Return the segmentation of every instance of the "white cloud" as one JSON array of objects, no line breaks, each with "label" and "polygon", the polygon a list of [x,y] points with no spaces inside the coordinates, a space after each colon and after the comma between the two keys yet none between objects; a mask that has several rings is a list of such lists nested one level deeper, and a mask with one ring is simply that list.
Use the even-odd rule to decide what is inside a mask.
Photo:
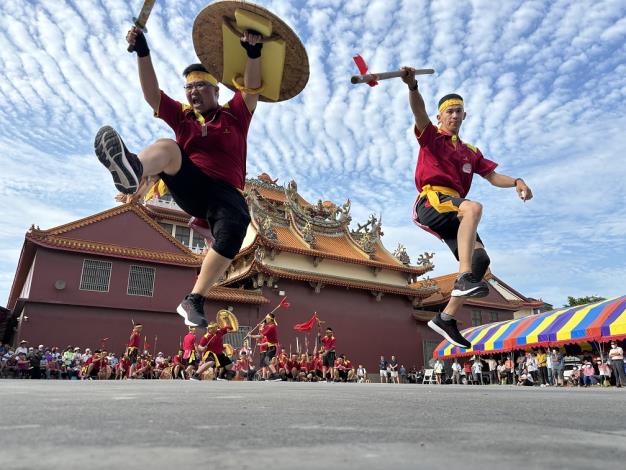
[{"label": "white cloud", "polygon": [[[433,120],[439,96],[456,90],[465,97],[468,116],[461,135],[499,163],[501,172],[526,178],[536,192],[535,200],[522,205],[511,190],[494,189],[478,178],[469,196],[485,203],[485,215],[480,230],[492,258],[494,271],[520,291],[559,304],[569,295],[619,293],[622,268],[615,260],[626,259],[623,195],[625,191],[626,168],[621,162],[626,84],[626,3],[616,0],[590,2],[506,0],[494,8],[492,1],[359,1],[319,0],[286,2],[256,0],[285,19],[300,36],[308,51],[311,75],[307,87],[298,97],[284,103],[259,105],[250,129],[248,176],[267,172],[284,183],[293,177],[308,199],[352,200],[355,220],[364,221],[371,212],[383,212],[385,242],[391,250],[401,241],[414,259],[422,251],[436,251],[437,275],[456,269],[453,258],[444,245],[412,224],[410,216],[415,193],[413,175],[418,149],[404,85],[398,80],[383,81],[376,87],[350,85],[349,77],[357,72],[351,56],[360,52],[374,72],[409,65],[436,68],[436,75],[420,77],[420,87]],[[137,150],[157,138],[173,134],[162,122],[153,118],[141,95],[134,56],[126,52],[124,36],[142,1],[109,0],[106,4],[86,1],[28,2],[10,0],[0,3],[0,114],[3,124],[0,130],[0,193],[7,201],[0,223],[1,254],[0,279],[11,279],[25,230],[32,222],[46,228],[111,207],[114,190],[109,177],[92,155],[93,138],[100,125],[111,124],[120,130],[130,148]],[[149,24],[148,39],[161,88],[176,99],[183,99],[180,72],[195,59],[191,36],[194,15],[207,5],[205,1],[170,0],[156,3]],[[8,295],[7,282],[2,281],[0,297]],[[222,100],[231,95],[223,89]]]}]

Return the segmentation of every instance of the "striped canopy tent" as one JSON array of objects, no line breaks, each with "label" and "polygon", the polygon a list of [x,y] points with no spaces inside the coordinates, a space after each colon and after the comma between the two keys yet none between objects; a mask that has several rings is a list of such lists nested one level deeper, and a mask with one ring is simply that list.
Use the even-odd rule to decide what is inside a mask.
[{"label": "striped canopy tent", "polygon": [[587,305],[564,308],[516,319],[477,326],[463,330],[462,334],[472,343],[472,347],[468,349],[456,347],[447,341],[442,341],[434,351],[433,357],[443,359],[463,356],[482,355],[558,345],[626,338],[626,295],[619,297]]}]

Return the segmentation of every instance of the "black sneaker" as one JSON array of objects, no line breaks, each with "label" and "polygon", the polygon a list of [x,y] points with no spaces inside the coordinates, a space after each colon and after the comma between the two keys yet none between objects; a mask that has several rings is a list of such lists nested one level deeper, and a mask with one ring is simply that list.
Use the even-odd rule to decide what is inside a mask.
[{"label": "black sneaker", "polygon": [[97,133],[94,144],[96,154],[99,160],[110,172],[113,178],[115,186],[121,193],[128,194],[132,194],[136,192],[143,173],[143,169],[140,159],[134,154],[129,152],[118,133],[111,126],[104,126]]},{"label": "black sneaker", "polygon": [[204,316],[204,311],[203,309],[205,298],[199,294],[188,294],[177,308],[177,313],[183,317],[187,326],[195,326],[206,327],[208,323]]},{"label": "black sneaker", "polygon": [[194,373],[190,376],[190,380],[193,381],[200,381],[200,377],[195,373]]},{"label": "black sneaker", "polygon": [[461,335],[458,329],[456,319],[447,320],[443,320],[438,312],[437,316],[428,322],[428,326],[442,336],[451,343],[459,347],[465,348],[467,349],[471,347],[471,343]]},{"label": "black sneaker", "polygon": [[464,273],[455,281],[453,289],[451,293],[451,297],[486,297],[489,293],[488,284],[484,281],[476,280],[472,273]]}]

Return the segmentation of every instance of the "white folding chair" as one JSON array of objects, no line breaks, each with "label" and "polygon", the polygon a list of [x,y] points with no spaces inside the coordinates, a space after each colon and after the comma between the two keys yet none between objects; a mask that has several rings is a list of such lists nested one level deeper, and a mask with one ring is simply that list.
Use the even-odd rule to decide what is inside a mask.
[{"label": "white folding chair", "polygon": [[425,369],[424,374],[423,384],[435,384],[436,382],[434,371],[434,369]]}]

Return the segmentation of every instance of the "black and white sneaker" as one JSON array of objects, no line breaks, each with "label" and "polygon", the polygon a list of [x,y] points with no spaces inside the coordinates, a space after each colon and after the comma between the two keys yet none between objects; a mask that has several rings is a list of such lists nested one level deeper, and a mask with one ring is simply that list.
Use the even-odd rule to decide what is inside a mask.
[{"label": "black and white sneaker", "polygon": [[451,343],[459,347],[465,348],[467,349],[471,347],[471,343],[464,337],[463,337],[458,329],[456,319],[447,320],[443,320],[438,312],[437,316],[428,322],[428,326],[433,330],[438,333]]},{"label": "black and white sneaker", "polygon": [[185,325],[190,326],[195,326],[206,327],[208,323],[204,316],[204,297],[199,294],[188,294],[177,308],[177,313],[184,318]]},{"label": "black and white sneaker", "polygon": [[143,173],[143,169],[140,159],[134,154],[129,152],[118,133],[111,126],[104,126],[97,133],[94,144],[96,154],[99,160],[110,172],[113,178],[115,186],[121,193],[128,194],[132,194],[136,192]]},{"label": "black and white sneaker", "polygon": [[190,380],[193,381],[200,381],[200,377],[195,373],[194,373],[190,376]]},{"label": "black and white sneaker", "polygon": [[480,281],[475,278],[471,272],[463,273],[455,282],[451,295],[453,297],[486,297],[489,293],[489,289],[488,284],[484,281]]}]

